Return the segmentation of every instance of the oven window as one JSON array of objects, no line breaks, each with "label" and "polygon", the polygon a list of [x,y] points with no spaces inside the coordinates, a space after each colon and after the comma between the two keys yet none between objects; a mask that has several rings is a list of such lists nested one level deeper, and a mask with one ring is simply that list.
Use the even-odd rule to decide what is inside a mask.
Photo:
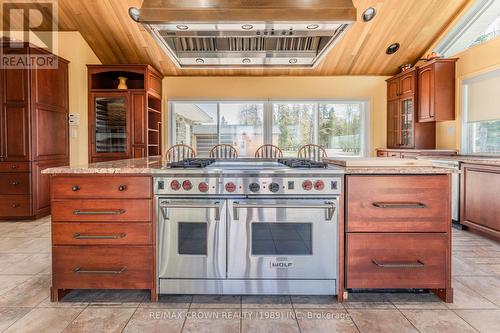
[{"label": "oven window", "polygon": [[207,223],[191,223],[180,222],[178,225],[178,254],[185,255],[207,255]]},{"label": "oven window", "polygon": [[312,223],[260,223],[252,223],[252,255],[312,255]]}]

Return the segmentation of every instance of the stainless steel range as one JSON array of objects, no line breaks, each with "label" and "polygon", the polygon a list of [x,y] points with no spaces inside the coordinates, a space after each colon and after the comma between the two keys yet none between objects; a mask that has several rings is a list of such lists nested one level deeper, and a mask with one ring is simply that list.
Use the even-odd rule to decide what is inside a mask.
[{"label": "stainless steel range", "polygon": [[158,266],[159,292],[171,294],[285,294],[336,295],[338,256],[338,200],[342,187],[342,170],[327,167],[321,163],[301,160],[265,160],[245,159],[213,161],[196,159],[170,165],[163,175],[155,178],[155,190],[158,212]]}]

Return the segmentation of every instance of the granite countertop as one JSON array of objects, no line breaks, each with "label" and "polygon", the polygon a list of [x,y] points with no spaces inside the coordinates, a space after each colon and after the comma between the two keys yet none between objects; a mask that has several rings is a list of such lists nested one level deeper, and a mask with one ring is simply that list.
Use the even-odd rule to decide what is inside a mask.
[{"label": "granite countertop", "polygon": [[492,165],[500,165],[500,156],[484,156],[466,155],[444,156],[436,156],[428,155],[430,156],[423,155],[416,157],[417,159],[428,160],[436,160],[451,161],[455,161],[463,163],[483,164]]},{"label": "granite countertop", "polygon": [[346,157],[326,158],[323,160],[332,165],[343,167],[346,174],[446,174],[458,172],[452,168],[434,167],[431,161],[423,160],[377,157],[366,158]]},{"label": "granite countertop", "polygon": [[151,174],[161,172],[162,168],[167,164],[166,160],[158,156],[156,157],[129,159],[120,160],[105,162],[101,162],[83,165],[55,167],[46,169],[41,172],[44,174]]},{"label": "granite countertop", "polygon": [[[352,163],[342,164],[346,159],[338,159],[331,158],[324,160],[333,167],[347,174],[447,174],[455,171],[452,169],[432,166],[430,162],[424,161],[411,160],[380,158],[356,159],[347,159],[351,161],[357,160],[365,162],[365,165],[352,165]],[[151,157],[147,158],[129,159],[95,163],[91,164],[75,166],[66,166],[49,168],[42,171],[43,174],[132,174],[155,175],[174,172],[180,169],[166,169],[166,159],[159,157]],[[181,169],[183,173],[200,173],[198,169]],[[400,160],[398,165],[387,163],[391,160]],[[383,159],[386,161],[386,165],[380,165]]]}]

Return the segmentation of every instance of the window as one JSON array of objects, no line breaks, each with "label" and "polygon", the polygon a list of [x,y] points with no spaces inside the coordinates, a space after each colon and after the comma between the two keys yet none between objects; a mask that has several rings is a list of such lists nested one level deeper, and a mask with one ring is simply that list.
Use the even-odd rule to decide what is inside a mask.
[{"label": "window", "polygon": [[498,107],[498,88],[500,85],[500,70],[496,70],[471,78],[464,80],[462,89],[463,93],[462,107],[463,113],[462,138],[462,149],[465,153],[472,154],[493,154],[498,155],[500,152],[500,113]]},{"label": "window", "polygon": [[458,22],[454,28],[450,31],[436,47],[435,51],[441,53],[446,57],[450,57],[471,47],[483,43],[499,36],[500,34],[500,1],[496,0],[475,0],[468,10]]},{"label": "window", "polygon": [[179,101],[171,102],[170,144],[184,143],[192,146],[200,157],[206,157],[211,147],[220,143],[236,146],[240,157],[253,157],[257,148],[266,143],[271,143],[281,148],[285,157],[296,157],[301,146],[312,143],[321,145],[326,149],[328,156],[364,156],[368,155],[369,122],[368,103],[364,101],[272,101],[264,102],[232,101],[216,102],[218,101],[196,102]]}]

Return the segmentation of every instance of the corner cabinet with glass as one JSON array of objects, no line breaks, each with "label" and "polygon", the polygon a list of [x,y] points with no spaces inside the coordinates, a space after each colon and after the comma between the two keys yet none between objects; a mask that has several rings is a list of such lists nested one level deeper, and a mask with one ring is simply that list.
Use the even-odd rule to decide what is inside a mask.
[{"label": "corner cabinet with glass", "polygon": [[161,155],[161,76],[153,67],[146,65],[119,65],[115,66],[93,65],[88,65],[89,99],[89,163],[123,159],[144,157]]},{"label": "corner cabinet with glass", "polygon": [[417,85],[417,69],[410,69],[395,76],[387,80],[387,148],[418,149],[431,149],[435,148],[435,123],[426,123],[418,122],[416,106],[417,93],[416,89]]}]

